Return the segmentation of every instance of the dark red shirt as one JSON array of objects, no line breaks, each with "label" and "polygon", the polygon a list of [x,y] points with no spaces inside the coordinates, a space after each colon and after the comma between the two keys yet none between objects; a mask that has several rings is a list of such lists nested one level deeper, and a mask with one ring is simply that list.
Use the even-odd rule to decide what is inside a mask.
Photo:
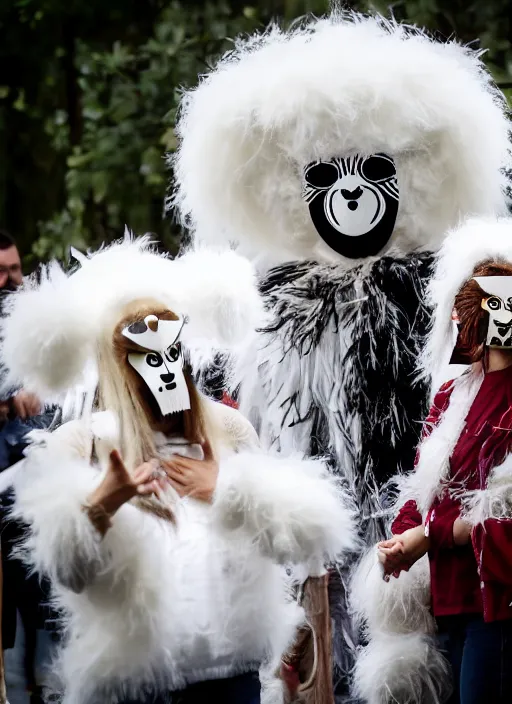
[{"label": "dark red shirt", "polygon": [[[448,490],[433,505],[427,518],[431,546],[429,552],[431,579],[432,607],[435,616],[483,612],[481,576],[478,572],[478,565],[473,544],[455,546],[453,539],[453,522],[459,517],[461,508],[459,501],[451,496]],[[458,489],[468,491],[485,487],[490,466],[482,458],[482,454],[491,455],[495,438],[502,437],[503,433],[496,433],[496,429],[500,429],[503,416],[510,411],[512,391],[512,366],[495,372],[487,373],[467,416],[465,426],[450,459],[450,477],[448,485],[450,492]],[[408,502],[401,510],[392,527],[393,533],[398,534],[422,522],[414,502]],[[437,396],[428,421],[429,425],[435,425],[448,404],[451,390],[447,384]],[[486,476],[481,475],[484,466]]]}]

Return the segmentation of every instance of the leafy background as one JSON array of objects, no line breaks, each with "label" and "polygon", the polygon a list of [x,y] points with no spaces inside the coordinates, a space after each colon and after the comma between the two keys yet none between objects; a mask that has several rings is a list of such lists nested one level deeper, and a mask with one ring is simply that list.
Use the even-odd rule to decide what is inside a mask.
[{"label": "leafy background", "polygon": [[[174,125],[181,87],[195,84],[198,76],[228,47],[233,36],[263,27],[274,17],[287,23],[307,12],[322,13],[328,10],[328,0],[263,0],[257,1],[131,0],[0,0],[0,159],[0,224],[16,237],[28,268],[51,256],[65,257],[71,244],[82,249],[119,236],[126,222],[138,233],[153,232],[173,252],[181,234],[171,219],[163,215],[163,202],[170,175],[165,168],[164,154],[175,149]],[[399,0],[390,7],[386,1],[370,4],[381,12],[440,33],[440,37],[456,37],[487,49],[485,58],[497,82],[511,100],[512,93],[512,52],[509,0]],[[352,2],[345,5],[364,11],[371,9],[369,2]]]}]

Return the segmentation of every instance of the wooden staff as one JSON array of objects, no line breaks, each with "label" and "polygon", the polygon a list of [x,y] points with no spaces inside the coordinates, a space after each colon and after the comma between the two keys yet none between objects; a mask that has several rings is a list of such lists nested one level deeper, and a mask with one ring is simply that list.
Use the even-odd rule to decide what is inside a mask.
[{"label": "wooden staff", "polygon": [[305,611],[308,626],[301,630],[292,651],[284,658],[284,662],[292,666],[298,675],[300,683],[294,696],[290,697],[285,694],[285,701],[289,704],[334,704],[333,679],[332,629],[328,595],[329,574],[319,577],[309,577],[303,587],[301,602]]}]

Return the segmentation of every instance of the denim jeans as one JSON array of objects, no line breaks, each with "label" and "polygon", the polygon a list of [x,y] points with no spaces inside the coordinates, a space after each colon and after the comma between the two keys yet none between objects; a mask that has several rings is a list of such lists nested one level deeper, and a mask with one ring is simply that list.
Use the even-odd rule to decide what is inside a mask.
[{"label": "denim jeans", "polygon": [[510,704],[512,700],[512,620],[507,620],[485,623],[481,615],[459,615],[438,618],[438,641],[451,666],[454,684],[454,692],[447,704]]},{"label": "denim jeans", "polygon": [[260,681],[257,673],[253,672],[229,678],[202,682],[192,685],[181,691],[135,701],[123,702],[123,704],[205,704],[209,702],[217,702],[224,704],[260,704]]},{"label": "denim jeans", "polygon": [[[25,646],[25,635],[21,620],[18,615],[15,647],[4,652],[5,679],[8,704],[32,704],[37,700],[35,696],[31,698],[27,691],[26,673],[24,668]],[[46,684],[50,662],[54,654],[56,645],[51,633],[43,630],[37,630],[37,643],[35,655],[35,672],[37,684],[42,686]]]}]

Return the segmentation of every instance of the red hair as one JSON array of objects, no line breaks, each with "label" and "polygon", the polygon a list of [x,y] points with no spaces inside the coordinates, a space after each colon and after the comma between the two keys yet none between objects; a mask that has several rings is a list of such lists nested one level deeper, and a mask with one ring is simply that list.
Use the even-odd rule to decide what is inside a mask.
[{"label": "red hair", "polygon": [[[458,339],[452,359],[452,363],[462,363],[469,364],[481,360],[484,354],[485,341],[487,333],[489,316],[488,312],[483,309],[481,305],[482,299],[489,297],[472,277],[462,287],[456,297],[454,306],[458,319]],[[488,261],[477,266],[473,272],[473,277],[512,276],[512,264]]]}]

